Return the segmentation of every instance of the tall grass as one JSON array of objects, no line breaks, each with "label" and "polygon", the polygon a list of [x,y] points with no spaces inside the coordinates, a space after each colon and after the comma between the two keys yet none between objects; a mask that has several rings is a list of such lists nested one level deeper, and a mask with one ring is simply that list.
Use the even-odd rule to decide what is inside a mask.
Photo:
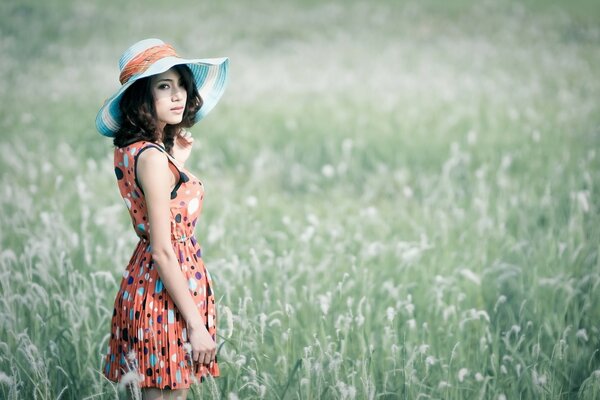
[{"label": "tall grass", "polygon": [[227,94],[209,118],[193,129],[197,144],[189,166],[206,184],[205,207],[196,234],[215,284],[219,314],[219,356],[223,376],[193,388],[191,398],[296,398],[597,399],[600,392],[599,208],[600,80],[600,29],[594,21],[600,10],[592,3],[578,2],[565,9],[560,3],[513,2],[327,3],[226,2],[167,6],[159,2],[98,5],[63,0],[50,7],[33,1],[2,3],[2,34],[0,136],[0,398],[79,399],[125,398],[126,390],[103,379],[101,371],[114,295],[136,239],[112,177],[111,143],[94,132],[93,119],[100,104],[117,86],[116,59],[122,50],[140,37],[157,36],[174,43],[184,56],[231,56],[233,70]]}]

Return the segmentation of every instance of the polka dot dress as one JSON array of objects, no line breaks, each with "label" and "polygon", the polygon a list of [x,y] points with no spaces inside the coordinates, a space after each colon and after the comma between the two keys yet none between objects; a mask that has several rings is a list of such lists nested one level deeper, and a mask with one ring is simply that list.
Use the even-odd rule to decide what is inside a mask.
[{"label": "polka dot dress", "polygon": [[115,172],[120,192],[129,211],[134,229],[140,239],[126,268],[115,300],[111,326],[111,335],[104,364],[104,376],[117,383],[125,373],[132,372],[140,374],[140,386],[167,389],[187,388],[195,381],[208,374],[218,377],[219,369],[216,359],[211,368],[191,363],[184,345],[188,340],[186,323],[164,287],[151,256],[149,237],[150,229],[144,195],[136,178],[136,162],[141,153],[150,148],[155,148],[168,155],[170,169],[180,177],[171,194],[170,207],[172,244],[183,274],[188,282],[189,291],[197,305],[212,338],[216,341],[216,310],[211,278],[203,263],[201,249],[193,234],[202,206],[204,191],[202,183],[168,154],[163,147],[151,142],[141,141],[122,148],[115,148],[114,157]]}]

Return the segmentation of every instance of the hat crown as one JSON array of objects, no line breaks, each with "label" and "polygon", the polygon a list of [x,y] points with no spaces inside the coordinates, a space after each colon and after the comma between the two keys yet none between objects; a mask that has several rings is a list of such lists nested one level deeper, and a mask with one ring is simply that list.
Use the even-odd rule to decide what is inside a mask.
[{"label": "hat crown", "polygon": [[154,38],[150,38],[139,41],[128,48],[122,55],[119,60],[119,68],[121,72],[129,62],[139,54],[150,48],[157,46],[166,45],[162,40]]}]

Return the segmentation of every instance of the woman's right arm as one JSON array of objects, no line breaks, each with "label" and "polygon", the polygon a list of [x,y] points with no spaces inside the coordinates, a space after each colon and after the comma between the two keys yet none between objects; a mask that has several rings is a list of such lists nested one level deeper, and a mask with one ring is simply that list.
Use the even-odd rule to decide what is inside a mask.
[{"label": "woman's right arm", "polygon": [[202,364],[209,364],[214,358],[216,351],[216,346],[205,326],[201,315],[189,291],[188,283],[182,272],[171,241],[170,189],[174,184],[175,179],[170,170],[166,155],[155,149],[148,149],[138,156],[137,175],[145,197],[148,213],[148,221],[152,258],[165,288],[188,325],[188,338],[192,347],[192,359]]}]

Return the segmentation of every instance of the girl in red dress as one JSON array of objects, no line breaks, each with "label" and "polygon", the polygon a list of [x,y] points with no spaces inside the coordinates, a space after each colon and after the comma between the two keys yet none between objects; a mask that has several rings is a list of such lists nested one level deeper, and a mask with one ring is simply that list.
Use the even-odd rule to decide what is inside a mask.
[{"label": "girl in red dress", "polygon": [[119,190],[131,217],[132,224],[139,241],[125,270],[114,304],[110,338],[104,364],[104,376],[113,381],[133,382],[141,388],[144,399],[176,398],[185,399],[191,384],[206,375],[219,376],[219,370],[216,353],[216,309],[211,277],[203,262],[201,248],[194,236],[194,229],[201,211],[204,194],[203,183],[184,166],[191,150],[194,138],[186,130],[205,116],[218,102],[225,88],[229,63],[227,58],[207,59],[184,59],[179,57],[172,47],[157,39],[145,39],[131,46],[119,61],[121,89],[104,103],[96,119],[96,127],[103,135],[113,138],[115,173]]}]

